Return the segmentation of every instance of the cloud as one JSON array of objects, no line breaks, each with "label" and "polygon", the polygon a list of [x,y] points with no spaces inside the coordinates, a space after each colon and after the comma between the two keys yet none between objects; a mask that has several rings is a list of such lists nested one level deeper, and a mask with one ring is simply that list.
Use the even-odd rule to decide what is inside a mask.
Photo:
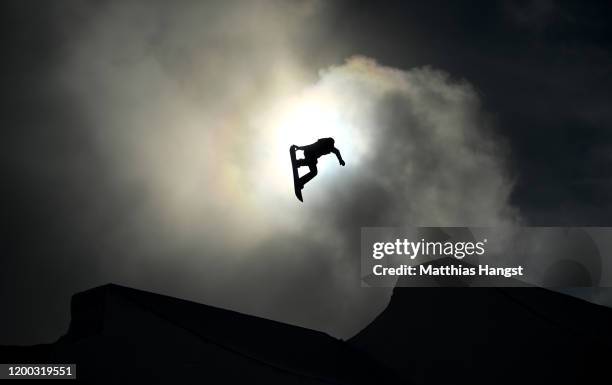
[{"label": "cloud", "polygon": [[[344,64],[321,70],[318,82],[304,90],[304,98],[330,102],[341,117],[331,132],[354,142],[345,168],[337,167],[335,159],[324,160],[335,169],[319,176],[304,189],[305,206],[295,218],[303,223],[299,233],[275,233],[272,238],[280,238],[302,246],[293,252],[293,257],[298,256],[298,264],[289,264],[293,284],[281,289],[284,294],[281,304],[293,303],[297,298],[325,298],[313,308],[305,307],[293,321],[346,337],[368,323],[386,302],[389,292],[359,288],[359,239],[361,226],[504,226],[520,223],[518,212],[508,204],[512,183],[504,156],[506,152],[503,142],[493,135],[488,117],[482,109],[477,92],[467,81],[455,81],[445,72],[428,68],[402,70],[381,65],[371,58],[351,57]],[[270,306],[276,318],[283,319],[282,306]],[[315,269],[326,274],[313,274],[312,265],[323,266]],[[341,152],[347,141],[337,140]],[[283,213],[293,216],[294,210],[283,209]],[[274,255],[275,247],[270,246],[267,253]],[[277,261],[274,266],[283,267],[283,262]]]},{"label": "cloud", "polygon": [[[502,143],[492,135],[486,114],[482,111],[478,95],[468,82],[453,82],[447,73],[429,68],[420,68],[404,71],[379,65],[372,59],[357,57],[348,60],[345,64],[323,72],[318,88],[335,90],[338,97],[338,108],[350,112],[347,117],[354,130],[354,135],[369,138],[369,147],[359,161],[359,167],[348,181],[359,186],[376,186],[383,199],[372,200],[371,189],[367,189],[368,200],[393,208],[393,222],[409,222],[415,225],[498,225],[514,222],[516,213],[506,204],[512,187],[504,157],[505,149]],[[345,189],[344,198],[364,203],[359,197],[360,188]]]},{"label": "cloud", "polygon": [[[434,226],[502,225],[517,221],[517,214],[507,202],[512,186],[505,160],[505,146],[493,135],[476,91],[467,81],[456,81],[443,71],[427,68],[403,70],[382,65],[370,58],[357,56],[318,71],[310,63],[323,61],[312,47],[325,47],[325,42],[307,32],[317,29],[322,2],[279,3],[254,1],[195,3],[173,8],[165,3],[109,3],[87,11],[94,15],[66,43],[52,85],[62,90],[62,105],[79,112],[78,122],[65,122],[63,143],[84,149],[64,180],[80,199],[65,204],[54,220],[56,231],[73,240],[61,247],[48,240],[44,256],[54,261],[61,250],[64,267],[50,264],[66,293],[110,281],[310,327],[346,338],[364,326],[387,304],[389,290],[362,289],[359,277],[359,231],[361,226],[427,225]],[[323,135],[335,137],[348,165],[342,168],[330,157],[320,160],[320,175],[304,189],[305,204],[299,204],[293,195],[287,152],[289,144]],[[311,103],[310,125],[298,124],[303,104]],[[85,139],[72,144],[72,130]],[[95,175],[86,161],[95,157]],[[49,173],[41,163],[36,173]],[[304,50],[314,54],[304,58]]]}]

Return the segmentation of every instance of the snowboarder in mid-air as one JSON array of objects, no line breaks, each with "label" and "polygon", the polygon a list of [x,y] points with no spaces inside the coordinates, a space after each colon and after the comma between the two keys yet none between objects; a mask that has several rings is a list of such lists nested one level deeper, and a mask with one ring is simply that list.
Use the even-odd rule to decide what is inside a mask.
[{"label": "snowboarder in mid-air", "polygon": [[[334,138],[321,138],[314,143],[304,146],[291,145],[290,152],[292,162],[294,181],[294,186],[296,195],[301,202],[302,200],[301,191],[306,183],[313,179],[317,174],[317,166],[318,158],[331,153],[335,154],[341,166],[345,166],[345,163],[341,156],[340,152],[334,145]],[[301,177],[298,176],[298,168],[304,166],[309,167],[309,172]],[[304,153],[304,159],[296,159],[296,150],[302,150]]]}]

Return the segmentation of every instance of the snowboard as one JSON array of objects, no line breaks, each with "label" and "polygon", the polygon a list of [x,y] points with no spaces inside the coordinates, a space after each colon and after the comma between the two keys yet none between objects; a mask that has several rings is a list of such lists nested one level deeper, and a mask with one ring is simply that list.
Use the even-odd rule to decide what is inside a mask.
[{"label": "snowboard", "polygon": [[299,200],[303,202],[300,183],[299,182],[298,166],[297,165],[296,154],[297,148],[295,145],[291,145],[293,146],[290,146],[290,155],[293,173],[293,177],[295,194],[298,199]]}]

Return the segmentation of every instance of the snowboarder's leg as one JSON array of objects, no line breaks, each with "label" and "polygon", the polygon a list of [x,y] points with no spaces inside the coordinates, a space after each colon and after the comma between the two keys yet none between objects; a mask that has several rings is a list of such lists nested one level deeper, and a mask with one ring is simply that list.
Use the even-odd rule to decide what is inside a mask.
[{"label": "snowboarder's leg", "polygon": [[299,183],[300,181],[301,188],[303,188],[305,184],[309,182],[311,180],[316,176],[318,171],[317,170],[316,163],[311,163],[307,164],[309,168],[309,172],[300,178]]},{"label": "snowboarder's leg", "polygon": [[304,157],[300,159],[296,159],[296,165],[298,168],[304,166],[310,166],[311,164],[315,164],[316,166],[317,161],[317,157],[312,155],[312,153],[308,151],[304,151],[303,154]]}]

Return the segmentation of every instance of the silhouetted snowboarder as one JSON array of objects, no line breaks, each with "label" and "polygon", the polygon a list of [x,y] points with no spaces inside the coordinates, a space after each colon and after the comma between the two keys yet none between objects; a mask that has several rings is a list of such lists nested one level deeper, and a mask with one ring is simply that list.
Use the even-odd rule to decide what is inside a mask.
[{"label": "silhouetted snowboarder", "polygon": [[[340,152],[334,145],[334,138],[321,138],[314,143],[304,146],[291,145],[290,152],[293,170],[295,194],[300,201],[302,201],[301,191],[306,183],[313,179],[318,173],[316,165],[319,157],[327,154],[334,153],[339,161],[340,165],[344,166],[345,163],[341,156]],[[300,178],[298,175],[298,168],[304,166],[309,166],[309,172]],[[297,160],[296,157],[296,150],[304,150],[304,158]]]}]

